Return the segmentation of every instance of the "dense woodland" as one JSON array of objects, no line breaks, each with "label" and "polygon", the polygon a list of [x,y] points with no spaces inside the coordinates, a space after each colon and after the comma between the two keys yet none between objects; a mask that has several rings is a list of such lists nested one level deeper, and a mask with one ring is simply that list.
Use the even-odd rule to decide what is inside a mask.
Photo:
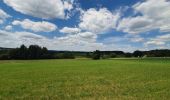
[{"label": "dense woodland", "polygon": [[121,58],[128,57],[126,58],[136,57],[140,58],[145,57],[170,57],[170,50],[166,49],[159,50],[141,51],[138,50],[133,52],[134,53],[126,53],[122,51],[101,51],[97,50],[93,52],[89,52],[73,51],[59,51],[49,50],[45,47],[41,47],[37,45],[31,45],[28,47],[24,46],[26,45],[22,45],[18,48],[0,48],[0,60],[14,60],[12,59],[21,60],[38,59],[66,59],[83,58],[91,58],[96,60],[99,59],[116,58]]}]

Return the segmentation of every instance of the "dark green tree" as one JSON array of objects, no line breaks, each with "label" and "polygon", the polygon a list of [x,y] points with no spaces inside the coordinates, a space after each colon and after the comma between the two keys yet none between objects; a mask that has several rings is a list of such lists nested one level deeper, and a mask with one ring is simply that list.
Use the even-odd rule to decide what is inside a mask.
[{"label": "dark green tree", "polygon": [[40,59],[42,54],[42,50],[40,46],[36,45],[30,45],[28,49],[29,53],[29,59]]},{"label": "dark green tree", "polygon": [[95,50],[97,51],[94,51],[92,55],[92,59],[97,60],[99,60],[101,57],[101,52],[99,50]]},{"label": "dark green tree", "polygon": [[118,56],[114,53],[111,53],[110,57],[112,58],[116,58]]},{"label": "dark green tree", "polygon": [[18,50],[19,55],[18,53],[18,55],[19,57],[17,58],[22,59],[27,59],[28,57],[28,50],[26,46],[25,45],[21,45],[19,49]]},{"label": "dark green tree", "polygon": [[136,57],[143,57],[144,55],[142,51],[136,50],[138,51],[134,51],[133,56]]},{"label": "dark green tree", "polygon": [[132,54],[130,53],[125,53],[125,57],[129,57],[127,58],[132,57]]},{"label": "dark green tree", "polygon": [[63,59],[74,59],[75,57],[73,53],[71,52],[64,52],[62,56]]}]

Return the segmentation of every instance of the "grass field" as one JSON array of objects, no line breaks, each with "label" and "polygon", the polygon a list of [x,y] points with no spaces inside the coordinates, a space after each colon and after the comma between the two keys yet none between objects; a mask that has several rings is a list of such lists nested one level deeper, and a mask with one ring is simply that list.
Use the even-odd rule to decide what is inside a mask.
[{"label": "grass field", "polygon": [[21,99],[28,100],[32,99],[37,100],[83,100],[170,100],[170,59],[133,59],[101,60],[97,61],[91,60],[80,59],[78,60],[44,60],[20,61],[0,61],[0,100],[11,100],[15,99],[19,100]]}]

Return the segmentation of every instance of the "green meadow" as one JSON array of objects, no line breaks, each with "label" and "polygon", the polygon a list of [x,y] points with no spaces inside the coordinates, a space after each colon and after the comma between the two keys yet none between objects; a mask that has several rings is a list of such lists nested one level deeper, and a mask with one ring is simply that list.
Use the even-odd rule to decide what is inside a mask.
[{"label": "green meadow", "polygon": [[4,61],[0,61],[0,100],[36,100],[170,100],[170,59],[119,59],[101,60],[79,59],[73,60],[22,60],[24,61],[18,60]]}]

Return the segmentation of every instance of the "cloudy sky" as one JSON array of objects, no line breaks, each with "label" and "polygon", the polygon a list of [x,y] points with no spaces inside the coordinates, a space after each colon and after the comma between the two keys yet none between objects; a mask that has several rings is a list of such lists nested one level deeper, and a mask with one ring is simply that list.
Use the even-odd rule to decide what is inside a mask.
[{"label": "cloudy sky", "polygon": [[97,49],[100,50],[122,50],[128,52],[135,50],[137,50],[166,49],[164,48],[170,49],[170,0],[0,0],[0,47],[18,47],[22,44],[28,45],[35,44],[46,47],[52,50],[57,50],[92,51]]}]

